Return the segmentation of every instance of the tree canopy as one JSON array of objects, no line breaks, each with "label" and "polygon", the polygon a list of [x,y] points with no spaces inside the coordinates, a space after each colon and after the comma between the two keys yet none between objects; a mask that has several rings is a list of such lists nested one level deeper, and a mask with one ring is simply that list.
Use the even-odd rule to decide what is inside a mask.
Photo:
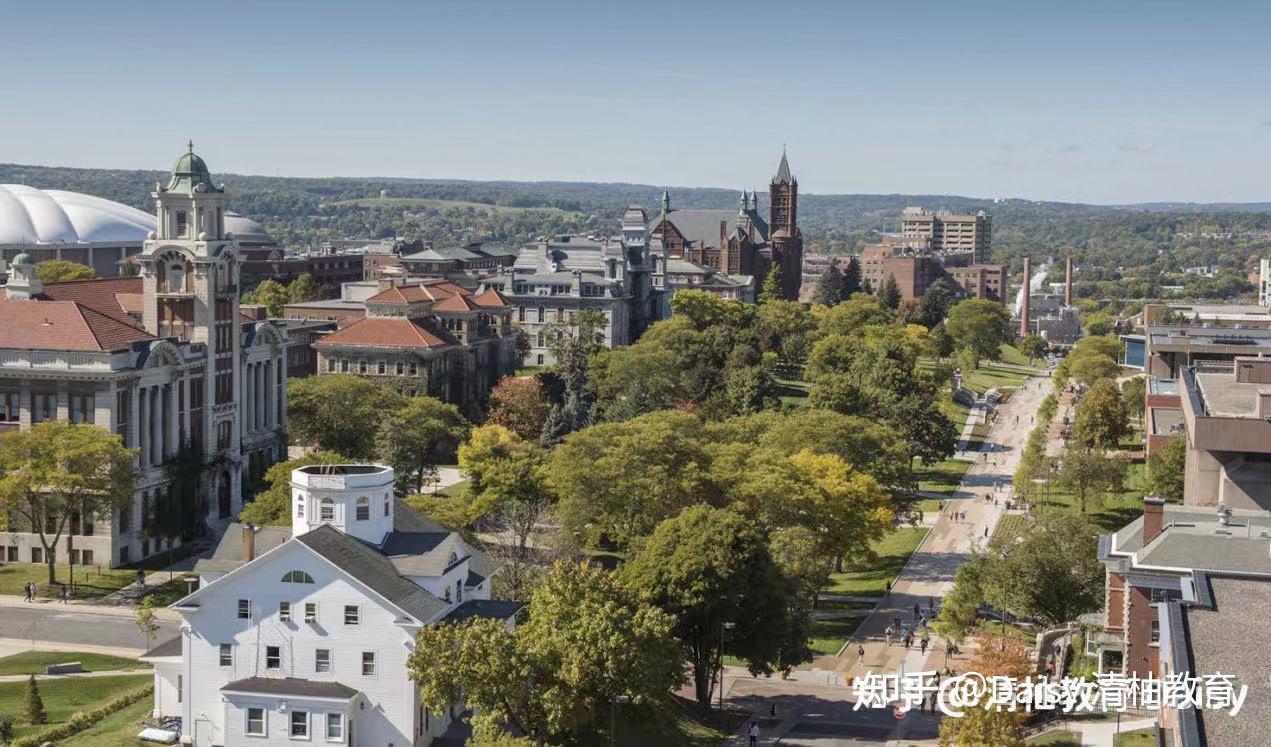
[{"label": "tree canopy", "polygon": [[305,445],[313,444],[322,450],[346,455],[354,459],[369,460],[375,457],[375,440],[381,421],[386,414],[402,407],[408,399],[393,389],[354,374],[325,374],[294,380],[288,384],[288,412],[290,435],[294,443]]},{"label": "tree canopy", "polygon": [[39,280],[43,283],[55,283],[96,279],[97,275],[94,269],[86,265],[67,260],[56,259],[39,262],[36,266],[36,273]]},{"label": "tree canopy", "polygon": [[451,462],[458,444],[465,438],[470,426],[456,407],[431,397],[420,396],[410,398],[400,407],[387,413],[380,422],[375,442],[376,456],[394,469],[399,493],[422,492],[424,485],[435,477],[436,465]]},{"label": "tree canopy", "polygon": [[945,324],[946,329],[956,342],[959,348],[968,352],[973,362],[973,367],[978,368],[980,360],[997,360],[1001,354],[1001,346],[1008,341],[1010,334],[1010,314],[1002,303],[988,299],[971,298],[959,302],[949,310]]}]

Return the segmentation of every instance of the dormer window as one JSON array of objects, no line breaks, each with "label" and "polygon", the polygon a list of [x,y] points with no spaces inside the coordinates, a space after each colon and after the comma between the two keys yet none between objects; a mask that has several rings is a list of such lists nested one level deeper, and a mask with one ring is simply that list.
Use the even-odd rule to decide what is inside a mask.
[{"label": "dormer window", "polygon": [[333,500],[329,498],[325,498],[321,500],[320,509],[320,521],[335,521],[335,506]]},{"label": "dormer window", "polygon": [[447,566],[448,567],[452,566],[458,559],[457,553],[451,551],[448,557]]},{"label": "dormer window", "polygon": [[369,520],[369,499],[364,496],[357,499],[356,506],[356,521],[364,521]]}]

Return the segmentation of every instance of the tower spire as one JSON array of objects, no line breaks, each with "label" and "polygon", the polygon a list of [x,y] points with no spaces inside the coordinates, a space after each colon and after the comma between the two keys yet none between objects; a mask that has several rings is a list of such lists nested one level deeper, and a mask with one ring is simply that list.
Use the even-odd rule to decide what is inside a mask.
[{"label": "tower spire", "polygon": [[785,146],[783,144],[783,151],[778,170],[776,175],[774,181],[778,183],[789,183],[793,181],[790,171],[787,158]]},{"label": "tower spire", "polygon": [[193,154],[193,146],[192,139],[190,139],[187,144],[188,152],[189,153]]},{"label": "tower spire", "polygon": [[664,189],[661,200],[661,209],[663,214],[670,213],[670,203],[669,190],[665,188]]}]

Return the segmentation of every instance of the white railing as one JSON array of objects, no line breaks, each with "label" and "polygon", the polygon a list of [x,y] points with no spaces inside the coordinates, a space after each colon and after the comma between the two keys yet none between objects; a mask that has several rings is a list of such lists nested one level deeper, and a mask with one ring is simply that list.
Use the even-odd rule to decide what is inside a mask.
[{"label": "white railing", "polygon": [[112,363],[113,355],[108,353],[40,352],[36,351],[14,351],[0,353],[0,369],[75,370],[109,371],[113,369]]}]

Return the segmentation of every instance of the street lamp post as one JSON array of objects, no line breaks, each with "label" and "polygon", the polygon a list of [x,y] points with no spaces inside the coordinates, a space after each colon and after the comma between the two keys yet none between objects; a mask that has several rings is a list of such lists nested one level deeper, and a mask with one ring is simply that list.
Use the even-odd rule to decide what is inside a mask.
[{"label": "street lamp post", "polygon": [[625,704],[629,702],[629,697],[625,695],[617,695],[611,701],[611,719],[610,742],[610,747],[615,747],[616,723],[616,705],[621,704]]},{"label": "street lamp post", "polygon": [[719,703],[719,707],[721,711],[723,710],[724,688],[724,663],[722,651],[725,637],[728,631],[735,629],[736,624],[732,622],[723,622],[721,628],[721,634],[719,648],[720,667],[719,672],[720,688]]}]

